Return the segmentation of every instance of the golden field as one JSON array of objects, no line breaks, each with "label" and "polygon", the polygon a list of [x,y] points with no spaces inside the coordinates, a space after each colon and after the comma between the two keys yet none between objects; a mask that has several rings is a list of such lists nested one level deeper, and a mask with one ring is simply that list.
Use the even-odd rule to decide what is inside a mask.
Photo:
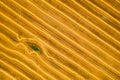
[{"label": "golden field", "polygon": [[0,0],[0,80],[120,80],[120,0]]}]

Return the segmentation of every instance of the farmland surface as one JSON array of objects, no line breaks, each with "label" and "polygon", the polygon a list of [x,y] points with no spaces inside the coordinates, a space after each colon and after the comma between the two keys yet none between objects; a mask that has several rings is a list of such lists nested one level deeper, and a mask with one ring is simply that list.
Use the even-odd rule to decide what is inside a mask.
[{"label": "farmland surface", "polygon": [[0,80],[120,80],[120,0],[0,0]]}]

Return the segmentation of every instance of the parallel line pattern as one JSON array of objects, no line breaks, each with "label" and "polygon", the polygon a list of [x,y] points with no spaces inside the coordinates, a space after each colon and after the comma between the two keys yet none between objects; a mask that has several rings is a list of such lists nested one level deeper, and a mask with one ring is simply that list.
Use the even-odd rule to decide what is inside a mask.
[{"label": "parallel line pattern", "polygon": [[106,0],[23,0],[0,0],[0,80],[120,80],[120,26],[119,28],[120,22],[120,0],[110,0],[112,1]]}]

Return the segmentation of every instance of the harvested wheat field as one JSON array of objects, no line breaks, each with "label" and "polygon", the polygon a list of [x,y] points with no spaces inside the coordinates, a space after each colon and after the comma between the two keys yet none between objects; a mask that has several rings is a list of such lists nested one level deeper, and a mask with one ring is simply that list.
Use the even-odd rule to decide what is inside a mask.
[{"label": "harvested wheat field", "polygon": [[120,80],[120,0],[0,0],[0,80]]}]

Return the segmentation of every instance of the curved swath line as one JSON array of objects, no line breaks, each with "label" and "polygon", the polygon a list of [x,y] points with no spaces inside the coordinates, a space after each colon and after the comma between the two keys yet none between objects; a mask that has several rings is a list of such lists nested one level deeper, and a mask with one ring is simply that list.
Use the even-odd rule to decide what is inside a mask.
[{"label": "curved swath line", "polygon": [[[10,57],[12,59],[19,62],[20,63],[31,70],[31,71],[35,72],[31,67],[30,68],[28,63],[28,65],[24,64],[27,62],[24,62],[16,58],[11,57],[9,52],[9,54],[6,53],[6,55]],[[9,51],[7,47],[6,47],[1,44],[0,47],[0,49],[2,45],[2,50],[4,48],[8,50],[6,51]],[[37,73],[42,76],[41,73],[36,72],[37,75]],[[49,77],[50,78],[53,80],[55,79],[51,78],[50,74]],[[43,72],[45,71],[43,71],[42,70],[42,74],[46,74],[44,73]],[[18,53],[20,52],[16,51],[18,55]],[[39,69],[38,65],[37,68]],[[36,66],[36,64],[33,65]],[[13,55],[15,54],[10,54]],[[10,50],[11,50],[11,49],[10,48]],[[25,58],[26,58],[26,57],[25,56]],[[31,61],[30,60],[30,62],[31,62]],[[41,72],[41,71],[40,70],[40,72]],[[48,74],[47,75],[48,77]],[[46,77],[45,76],[45,78],[46,78]]]},{"label": "curved swath line", "polygon": [[[103,0],[101,0],[102,2],[111,8],[115,11],[119,13],[120,15],[120,11],[119,11],[113,7],[111,7],[113,6],[109,4]],[[120,3],[119,0],[115,0],[119,3]]]},{"label": "curved swath line", "polygon": [[[101,39],[97,36],[93,34],[93,33],[89,31],[90,33],[99,38],[99,40],[100,40],[106,44],[107,44],[111,47],[118,51],[117,49],[116,49],[112,46]],[[66,5],[63,6],[65,6],[73,11],[73,10]],[[83,18],[86,20],[87,20],[87,22],[92,24],[91,21],[90,23],[87,19]],[[98,30],[100,30],[103,32],[107,34],[106,32],[101,30],[101,29]],[[120,42],[115,40],[116,42],[120,43]],[[109,33],[108,35],[110,36]],[[88,31],[87,29],[86,31]],[[118,33],[120,33],[119,31]],[[112,39],[114,39],[113,37]],[[61,3],[61,2],[60,1],[60,3]],[[64,3],[63,2],[63,4],[64,4]],[[97,26],[96,25],[96,27],[97,27]],[[99,28],[99,27],[98,26],[98,28]]]},{"label": "curved swath line", "polygon": [[[52,72],[52,73],[49,73],[49,70],[47,69],[48,73],[54,76],[56,79],[59,79],[62,80],[65,79],[65,80],[70,80],[70,78],[64,74],[60,72],[56,69],[50,65],[48,63],[41,59],[41,62],[44,63],[45,66],[47,67],[50,67],[54,71],[54,73]],[[38,65],[39,65],[39,62],[38,62]],[[38,56],[37,58],[39,58]],[[39,61],[39,60],[38,60]],[[46,71],[46,70],[45,70]],[[58,76],[59,75],[59,76]]]},{"label": "curved swath line", "polygon": [[[43,56],[42,57],[41,56],[40,57],[38,56],[38,58],[41,58],[42,62],[45,63],[45,65],[49,65],[49,66],[54,68],[54,67],[48,64],[48,61],[46,60],[46,55],[44,56],[45,58],[43,58]],[[62,74],[68,77],[68,79],[67,80],[69,79],[70,80],[69,76],[66,75],[57,69],[57,70],[62,73]],[[82,77],[78,77],[83,80],[83,78]],[[47,58],[50,58],[50,57],[47,57]],[[58,64],[59,62],[57,62]],[[56,68],[55,68],[56,69]],[[68,68],[69,69],[69,68]],[[72,70],[71,71],[72,71]],[[73,71],[74,72],[74,71]],[[58,74],[59,74],[59,73]],[[78,74],[77,74],[78,75]],[[63,76],[62,77],[63,77]]]},{"label": "curved swath line", "polygon": [[[14,60],[18,61],[17,59],[14,59],[12,58]],[[52,79],[49,80],[56,80],[52,78]],[[4,47],[5,48],[5,47]],[[20,61],[19,61],[20,62]],[[22,64],[22,63],[21,63]]]},{"label": "curved swath line", "polygon": [[[81,77],[78,78],[79,75],[75,73],[75,71],[70,70],[70,68],[68,68],[60,63],[57,60],[55,60],[56,59],[50,56],[49,56],[49,52],[47,50],[48,54],[45,54],[49,56],[49,59],[46,57],[42,59],[45,60],[45,62],[49,62],[49,64],[53,64],[53,67],[55,65],[56,66],[57,65],[57,67],[56,68],[58,68],[59,67],[60,70],[64,71],[64,70],[62,70],[63,68],[68,71],[68,73],[71,73],[71,75],[74,74],[74,76],[77,76],[77,79],[80,79],[81,80],[82,78]],[[74,80],[73,78],[75,77],[72,77],[72,79]],[[60,65],[62,66],[60,67]],[[61,67],[63,67],[61,68]],[[71,71],[69,72],[69,71]],[[58,53],[59,54],[59,53]],[[42,58],[42,57],[41,57]],[[47,60],[46,60],[47,59]],[[66,72],[66,71],[65,71]]]},{"label": "curved swath line", "polygon": [[[48,62],[49,64],[52,65],[52,67],[58,68],[57,70],[63,73],[63,74],[65,74],[66,76],[69,76],[70,75],[72,77],[72,79],[76,79],[75,77],[77,76],[77,79],[83,80],[84,79],[79,76],[78,74],[76,74],[76,72],[70,69],[71,69],[61,64],[61,63],[58,63],[57,61],[48,55],[47,53],[49,53],[45,49],[46,54],[43,55],[43,56],[40,56],[40,58],[42,58],[44,62],[46,62],[47,63]],[[55,67],[56,65],[57,67]],[[58,66],[60,67],[58,68]],[[61,70],[63,70],[61,71]],[[38,43],[39,44],[39,43]],[[74,75],[73,75],[74,74]],[[71,78],[70,79],[71,79]]]},{"label": "curved swath line", "polygon": [[[54,78],[51,78],[52,76],[49,75],[50,74],[44,73],[44,71],[43,70],[41,70],[41,68],[30,59],[29,59],[29,62],[31,62],[34,66],[37,66],[38,69],[40,69],[41,71],[40,72],[43,73],[40,75],[44,74],[46,75],[49,76],[49,79],[51,80],[52,79],[52,80],[56,80]],[[14,55],[14,54],[10,54],[10,53],[8,54],[5,52],[4,53],[7,54],[9,57],[11,57],[11,55]],[[25,56],[23,56],[23,58],[28,59],[28,57]],[[17,54],[21,54],[18,52],[17,51],[14,51],[15,53],[17,53]],[[10,51],[6,47],[7,51]],[[4,46],[1,47],[5,48]],[[15,60],[18,60],[18,59],[15,59]],[[13,57],[12,58],[14,59]],[[47,78],[45,77],[45,78]],[[23,61],[22,61],[23,62]],[[27,63],[26,64],[27,64]],[[29,65],[29,64],[28,64]],[[40,73],[39,73],[40,74]],[[43,76],[44,77],[44,76]],[[51,78],[51,79],[50,78]]]},{"label": "curved swath line", "polygon": [[16,79],[12,76],[12,75],[5,71],[1,68],[0,67],[0,72],[4,73],[6,75],[13,80],[18,80]]},{"label": "curved swath line", "polygon": [[[6,54],[4,54],[4,53],[0,54],[0,55],[3,55],[1,57],[4,57],[4,59],[1,59],[1,60],[5,60],[6,59],[8,64],[10,64],[11,66],[14,65],[16,62],[19,66],[24,66],[23,68],[29,69],[25,71],[22,72],[21,71],[18,71],[21,72],[22,74],[24,74],[23,72],[25,72],[26,73],[26,71],[30,71],[30,73],[33,73],[33,75],[36,74],[40,79],[45,79],[40,75],[34,72],[32,69],[28,68],[26,65],[24,65],[25,64],[17,60],[7,56]],[[15,70],[15,67],[18,67],[18,66],[13,66]],[[12,61],[11,63],[10,61]],[[28,77],[30,77],[29,75]],[[8,60],[7,59],[8,59]],[[13,64],[12,63],[13,63]],[[21,70],[21,69],[20,69]],[[28,73],[27,74],[28,74]],[[27,76],[27,75],[26,75]]]},{"label": "curved swath line", "polygon": [[[117,29],[113,28],[111,25],[106,22],[105,22],[100,18],[95,15],[91,12],[78,3],[79,2],[73,1],[74,3],[85,10],[87,11],[85,12],[87,12],[95,17],[99,20],[103,22],[104,24],[108,25],[108,27],[112,28],[113,30],[119,33],[120,33]],[[75,9],[74,11],[76,12]],[[78,14],[79,14],[79,13],[78,12]],[[92,22],[91,21],[91,23],[92,23]],[[112,27],[110,27],[110,26],[111,26]]]},{"label": "curved swath line", "polygon": [[[108,15],[108,16],[117,22],[120,23],[119,20],[118,20],[112,16],[107,12],[99,7],[88,0],[89,1],[85,1],[87,2],[97,8],[97,9],[102,11],[103,13],[104,11],[104,14]],[[102,1],[104,0],[100,0]]]},{"label": "curved swath line", "polygon": [[[90,73],[88,71],[83,68],[84,67],[77,65],[79,64],[73,63],[73,61],[72,60],[63,55],[60,55],[60,54],[62,54],[56,50],[48,45],[46,45],[49,49],[50,47],[52,51],[53,50],[55,53],[59,54],[60,56],[60,57],[64,58],[66,60],[62,60],[65,61],[66,63],[66,61],[77,66],[81,69],[85,71],[83,72]],[[56,61],[61,62],[61,61],[56,60]],[[79,74],[81,75],[80,72]],[[98,79],[97,77],[96,79]],[[46,44],[46,43],[45,42],[45,44]],[[52,58],[53,58],[53,57],[52,56]],[[55,58],[54,57],[54,59],[55,59]],[[63,64],[64,64],[64,63],[63,62]],[[72,70],[73,70],[73,69],[72,68]],[[75,72],[76,72],[76,71],[75,70]],[[78,72],[77,71],[77,73],[78,73]],[[82,72],[81,71],[81,73],[82,73]],[[91,75],[90,74],[90,76],[91,76]]]},{"label": "curved swath line", "polygon": [[[49,75],[50,74],[44,73],[44,71],[42,69],[41,70],[39,66],[36,65],[35,63],[33,63],[33,61],[27,57],[25,56],[22,57],[25,59],[27,58],[29,60],[29,62],[31,62],[35,66],[35,69],[37,67],[39,69],[39,72],[37,72],[38,74],[43,74],[43,75],[41,75],[41,76],[45,77],[46,78],[51,80],[56,80],[52,76]],[[20,52],[17,51],[14,51],[12,49],[13,53],[17,53],[19,56]],[[16,60],[22,63],[23,62],[24,63],[24,61],[23,60],[15,59]],[[1,45],[2,47],[7,49],[8,52],[10,49],[6,48],[5,46],[2,46],[2,44]],[[14,57],[11,57],[12,54],[10,55],[10,53],[8,54],[5,52],[10,57],[14,59]],[[25,62],[26,66],[28,66],[29,67],[29,64],[28,64]],[[32,67],[29,68],[32,69]],[[13,54],[14,56],[15,54]],[[45,76],[42,76],[45,75]],[[39,73],[39,72],[41,72]],[[1,47],[0,47],[1,48]],[[4,51],[3,51],[4,52]],[[22,54],[23,55],[23,54]],[[20,55],[21,56],[21,55]],[[34,70],[34,69],[33,69]]]},{"label": "curved swath line", "polygon": [[32,80],[30,78],[22,74],[22,73],[15,69],[4,61],[3,60],[2,61],[0,57],[0,63],[4,63],[2,65],[4,64],[6,66],[3,66],[11,69],[15,71],[16,73],[17,71],[17,75],[18,74],[24,78],[28,79],[26,80]]}]

